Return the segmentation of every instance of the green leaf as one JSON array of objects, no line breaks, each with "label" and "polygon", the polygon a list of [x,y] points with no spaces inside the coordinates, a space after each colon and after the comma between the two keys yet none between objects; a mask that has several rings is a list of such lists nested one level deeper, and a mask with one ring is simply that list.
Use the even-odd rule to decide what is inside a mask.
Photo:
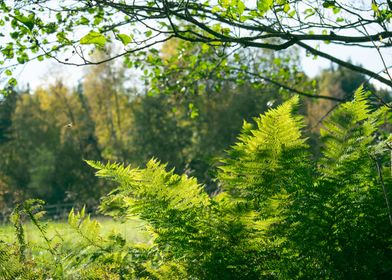
[{"label": "green leaf", "polygon": [[242,1],[238,1],[237,5],[238,11],[238,12],[241,16],[244,12],[246,7],[244,3]]},{"label": "green leaf", "polygon": [[28,57],[27,53],[22,53],[21,55],[17,57],[17,59],[18,63],[23,64],[29,61],[29,57]]},{"label": "green leaf", "polygon": [[62,32],[58,32],[56,35],[56,37],[59,43],[67,43],[71,42],[67,39],[67,35],[63,30]]},{"label": "green leaf", "polygon": [[152,36],[152,32],[153,31],[149,30],[145,32],[146,37],[148,37]]},{"label": "green leaf", "polygon": [[324,1],[323,6],[325,8],[331,8],[335,7],[335,1]]},{"label": "green leaf", "polygon": [[8,80],[8,84],[13,87],[15,87],[17,84],[17,80],[14,78],[12,78]]},{"label": "green leaf", "polygon": [[131,43],[132,39],[132,37],[125,34],[117,34],[117,36],[121,41],[124,45],[126,45],[130,43]]},{"label": "green leaf", "polygon": [[63,20],[62,15],[59,11],[56,15],[56,18],[59,23],[61,23]]},{"label": "green leaf", "polygon": [[24,24],[30,31],[34,28],[35,24],[35,14],[31,14],[27,17],[22,15],[15,16],[15,20],[16,19],[20,22]]},{"label": "green leaf", "polygon": [[7,58],[13,58],[14,56],[14,48],[12,43],[9,43],[6,47],[1,50],[2,54]]},{"label": "green leaf", "polygon": [[204,45],[203,43],[201,49],[202,47],[202,53],[204,53],[209,52],[207,51],[211,48],[210,47],[209,45],[204,43]]},{"label": "green leaf", "polygon": [[90,21],[86,17],[82,16],[79,21],[79,24],[84,25],[88,25]]},{"label": "green leaf", "polygon": [[283,9],[286,14],[290,9],[290,6],[287,2],[284,6],[284,9]]},{"label": "green leaf", "polygon": [[259,0],[257,3],[258,9],[259,11],[264,13],[265,12],[269,10],[273,3],[273,0]]},{"label": "green leaf", "polygon": [[197,109],[193,103],[189,103],[188,107],[190,112],[190,115],[191,119],[194,119],[198,117],[199,116],[199,112],[198,107]]},{"label": "green leaf", "polygon": [[20,33],[18,32],[11,32],[10,34],[11,38],[15,40],[19,38],[18,37],[20,36]]},{"label": "green leaf", "polygon": [[334,14],[338,14],[341,10],[341,9],[337,7],[333,7],[333,12]]},{"label": "green leaf", "polygon": [[376,3],[372,2],[372,3],[371,7],[374,12],[378,12],[378,7]]},{"label": "green leaf", "polygon": [[103,14],[99,13],[95,16],[94,17],[94,22],[93,20],[94,25],[99,25],[103,19]]},{"label": "green leaf", "polygon": [[221,8],[218,6],[214,6],[211,10],[212,13],[217,13],[221,11]]},{"label": "green leaf", "polygon": [[90,31],[90,32],[79,40],[80,44],[94,44],[100,46],[98,47],[102,47],[105,46],[106,42],[106,39],[104,35],[98,32],[92,31]]}]

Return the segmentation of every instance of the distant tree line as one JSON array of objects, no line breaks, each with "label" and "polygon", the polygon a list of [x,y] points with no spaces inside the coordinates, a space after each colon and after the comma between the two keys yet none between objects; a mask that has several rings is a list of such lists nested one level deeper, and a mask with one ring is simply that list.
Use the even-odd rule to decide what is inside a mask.
[{"label": "distant tree line", "polygon": [[[32,197],[39,198],[51,203],[67,202],[97,205],[100,197],[108,191],[110,185],[97,180],[83,160],[118,161],[141,167],[153,157],[167,163],[178,172],[194,176],[204,183],[209,194],[220,189],[214,180],[217,160],[235,141],[244,121],[250,121],[271,107],[289,98],[292,94],[279,86],[264,82],[254,77],[244,75],[241,81],[212,76],[199,80],[194,91],[183,94],[177,84],[186,84],[188,73],[177,71],[179,67],[185,69],[190,66],[185,62],[177,59],[178,42],[173,41],[164,46],[162,54],[166,81],[146,76],[150,92],[134,86],[130,75],[123,66],[104,64],[89,69],[83,81],[74,89],[68,88],[64,80],[58,79],[54,84],[45,84],[33,91],[15,89],[13,93],[2,97],[0,106],[0,201],[2,210],[11,207],[17,201]],[[252,68],[263,67],[264,71],[279,71],[279,67],[297,69],[294,73],[280,78],[306,91],[316,90],[323,96],[342,99],[350,98],[357,87],[367,81],[363,75],[339,68],[325,71],[313,82],[298,67],[298,61],[281,57],[277,68],[277,57],[264,55],[263,60],[253,60]],[[318,138],[319,122],[339,102],[332,99],[319,99],[305,98],[299,110],[306,115],[308,127],[307,133],[316,155],[319,149]],[[391,100],[387,92],[377,92],[386,100]],[[212,55],[206,52],[206,57],[211,59]],[[175,62],[177,68],[170,68]],[[106,56],[102,52],[97,56]]]}]

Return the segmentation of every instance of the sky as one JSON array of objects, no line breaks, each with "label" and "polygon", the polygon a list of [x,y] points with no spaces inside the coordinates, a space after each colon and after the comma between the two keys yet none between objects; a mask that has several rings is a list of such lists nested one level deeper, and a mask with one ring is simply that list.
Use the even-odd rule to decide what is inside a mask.
[{"label": "sky", "polygon": [[[34,61],[30,62],[25,65],[19,66],[16,71],[14,71],[21,87],[26,87],[27,83],[32,90],[40,85],[49,83],[60,77],[71,87],[76,86],[77,82],[82,79],[87,67],[79,66],[70,66],[60,64],[53,60],[47,60],[42,62]],[[366,68],[376,72],[383,71],[383,66],[382,61],[378,53],[375,49],[366,49],[358,47],[348,47],[332,45],[322,45],[321,49],[333,54],[339,58],[345,60],[349,59],[355,63],[363,65]],[[328,68],[332,65],[328,60],[321,58],[314,59],[313,56],[307,57],[303,52],[301,61],[304,71],[308,76],[313,77],[317,75],[323,68]],[[392,65],[392,50],[384,50],[382,54],[387,65]],[[379,87],[386,87],[375,80],[371,81]]]},{"label": "sky", "polygon": [[[348,47],[340,45],[339,46],[330,44],[331,45],[325,45],[321,45],[320,50],[332,54],[338,58],[346,61],[351,60],[354,64],[361,65],[365,68],[377,73],[385,70],[382,60],[379,54],[375,48],[364,48],[353,46]],[[316,75],[324,68],[330,68],[331,62],[325,59],[319,58],[315,60],[311,57],[303,56],[302,63],[304,70],[308,75],[312,77]],[[381,52],[382,56],[387,66],[392,66],[392,49],[382,49]],[[375,84],[379,88],[387,88],[387,86],[376,80],[372,79],[371,82]],[[390,69],[390,73],[392,73],[392,69]]]}]

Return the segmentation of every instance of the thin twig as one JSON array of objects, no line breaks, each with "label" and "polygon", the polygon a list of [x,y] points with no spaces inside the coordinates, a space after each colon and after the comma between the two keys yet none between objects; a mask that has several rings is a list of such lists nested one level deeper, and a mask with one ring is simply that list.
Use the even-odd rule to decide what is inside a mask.
[{"label": "thin twig", "polygon": [[363,25],[361,21],[361,26],[362,26],[366,34],[369,38],[374,47],[377,51],[380,57],[383,64],[385,73],[386,73],[391,81],[392,81],[392,78],[390,74],[384,58],[379,48],[375,43],[373,39],[371,37],[364,25]]},{"label": "thin twig", "polygon": [[386,188],[384,181],[380,164],[379,160],[375,158],[372,159],[375,161],[375,162],[377,169],[379,180],[382,186],[384,196],[387,208],[387,213],[389,217],[390,224],[392,225],[392,216],[389,202],[387,189]]}]

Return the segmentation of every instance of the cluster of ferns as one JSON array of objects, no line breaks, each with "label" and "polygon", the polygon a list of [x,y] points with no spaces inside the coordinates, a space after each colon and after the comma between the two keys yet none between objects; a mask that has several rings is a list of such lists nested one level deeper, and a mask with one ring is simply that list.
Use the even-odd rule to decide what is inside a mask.
[{"label": "cluster of ferns", "polygon": [[391,113],[387,107],[374,108],[368,93],[358,89],[353,100],[340,105],[323,123],[321,131],[322,157],[314,159],[302,131],[304,127],[303,118],[295,113],[299,100],[295,97],[254,119],[255,123],[245,123],[236,143],[218,165],[217,179],[221,192],[210,197],[196,179],[167,170],[166,166],[153,158],[143,169],[114,163],[87,162],[98,170],[96,175],[117,182],[117,188],[103,198],[100,211],[116,218],[127,219],[135,216],[144,221],[152,239],[148,244],[135,244],[126,240],[121,234],[103,235],[98,222],[90,219],[83,211],[69,213],[69,224],[80,236],[71,245],[46,239],[45,258],[35,255],[23,239],[23,225],[19,222],[21,215],[29,216],[45,236],[45,228],[40,225],[38,207],[32,202],[23,205],[13,214],[18,237],[11,251],[9,245],[0,242],[0,278],[7,279],[266,279],[392,279],[392,228],[390,198],[392,184],[390,138],[387,127],[391,122]]}]

